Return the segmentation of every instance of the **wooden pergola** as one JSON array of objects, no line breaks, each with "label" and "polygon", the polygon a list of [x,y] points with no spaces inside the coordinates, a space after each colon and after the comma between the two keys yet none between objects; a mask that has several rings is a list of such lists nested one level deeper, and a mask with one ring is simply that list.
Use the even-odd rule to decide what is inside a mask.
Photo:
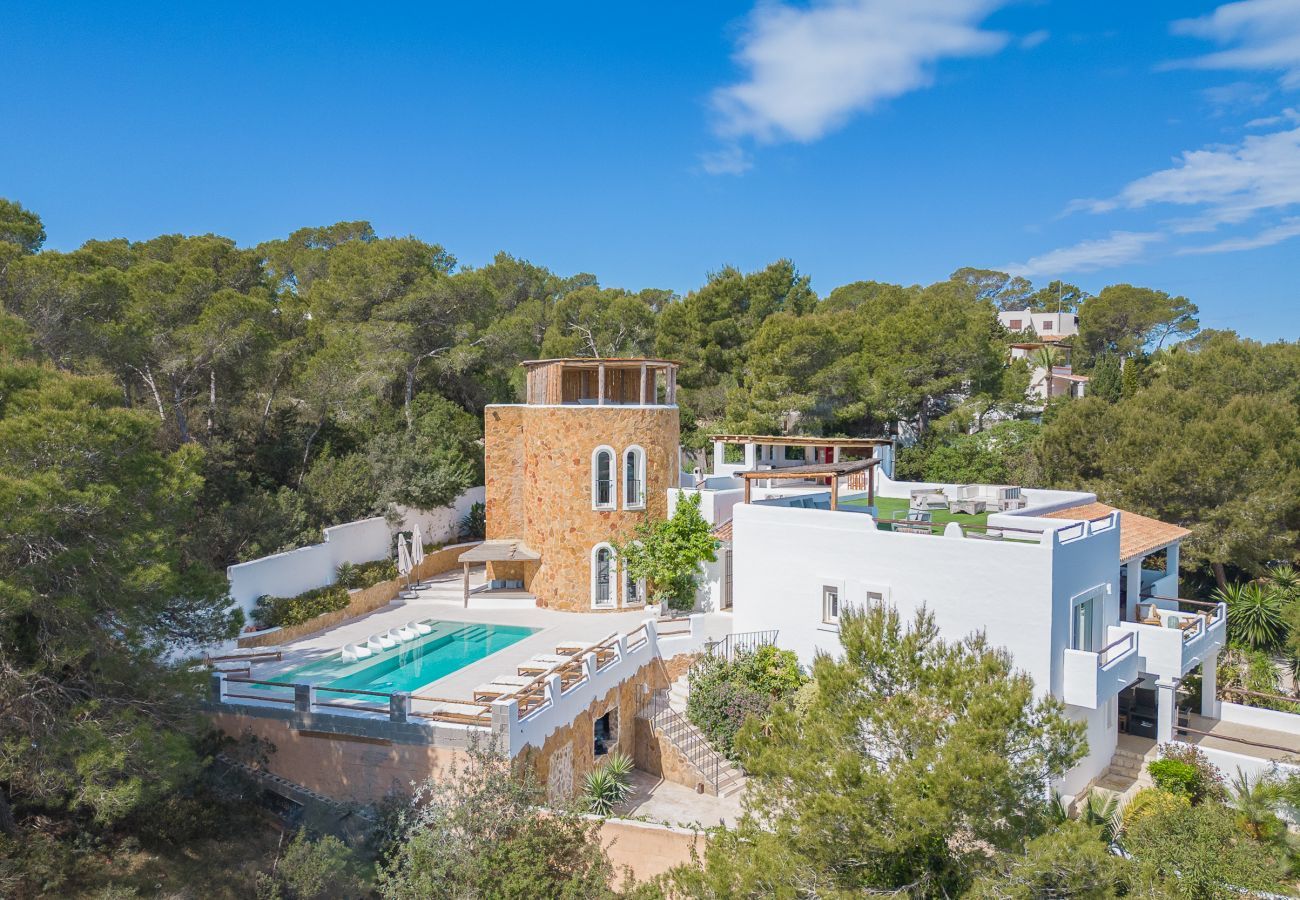
[{"label": "wooden pergola", "polygon": [[830,478],[830,506],[832,510],[838,509],[839,478],[863,472],[867,472],[868,505],[874,505],[874,470],[880,463],[880,459],[874,458],[836,463],[813,464],[764,470],[748,471],[737,473],[744,481],[744,503],[751,503],[751,485],[754,480],[803,480],[821,478]]},{"label": "wooden pergola", "polygon": [[752,444],[764,446],[802,446],[823,448],[827,447],[845,449],[869,449],[878,446],[888,446],[894,442],[890,438],[866,438],[816,437],[800,435],[753,435],[725,434],[713,436],[710,440],[715,442],[739,444]]},{"label": "wooden pergola", "polygon": [[467,608],[470,591],[470,564],[481,562],[527,562],[540,560],[541,556],[516,539],[486,540],[460,555],[457,560],[463,564],[463,603]]}]

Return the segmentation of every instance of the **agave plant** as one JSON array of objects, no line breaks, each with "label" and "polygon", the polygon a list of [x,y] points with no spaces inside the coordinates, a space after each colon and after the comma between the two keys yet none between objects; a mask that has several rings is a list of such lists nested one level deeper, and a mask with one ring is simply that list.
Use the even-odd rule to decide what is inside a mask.
[{"label": "agave plant", "polygon": [[590,772],[586,778],[584,796],[588,811],[597,815],[606,816],[610,815],[616,806],[630,795],[632,786],[630,777],[634,762],[626,755],[616,752],[611,755],[606,765]]},{"label": "agave plant", "polygon": [[1271,586],[1257,582],[1232,584],[1215,590],[1214,598],[1227,604],[1228,610],[1229,636],[1233,643],[1254,649],[1267,650],[1278,645],[1286,632],[1285,604],[1279,591],[1272,590]]}]

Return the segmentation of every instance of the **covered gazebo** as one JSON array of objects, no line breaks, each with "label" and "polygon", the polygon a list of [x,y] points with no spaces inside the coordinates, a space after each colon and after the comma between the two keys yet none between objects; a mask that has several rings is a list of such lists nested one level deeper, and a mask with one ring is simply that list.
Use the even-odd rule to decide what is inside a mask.
[{"label": "covered gazebo", "polygon": [[874,505],[874,472],[880,463],[879,457],[868,459],[785,467],[774,469],[741,472],[737,475],[744,480],[744,503],[751,503],[751,487],[754,480],[812,480],[824,478],[829,480],[831,509],[838,509],[839,478],[864,473],[869,505]]},{"label": "covered gazebo", "polygon": [[518,539],[497,539],[485,541],[461,554],[457,560],[463,565],[464,578],[463,583],[464,604],[467,608],[470,592],[470,566],[477,563],[492,564],[517,564],[520,571],[525,564],[539,562],[542,557]]}]

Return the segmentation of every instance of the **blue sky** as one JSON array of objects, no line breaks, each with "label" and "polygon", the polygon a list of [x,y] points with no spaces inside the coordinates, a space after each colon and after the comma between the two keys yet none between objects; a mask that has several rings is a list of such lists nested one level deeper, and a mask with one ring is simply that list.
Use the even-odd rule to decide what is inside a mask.
[{"label": "blue sky", "polygon": [[858,278],[927,284],[964,265],[1013,269],[1041,282],[1060,276],[1093,291],[1122,280],[1184,294],[1201,306],[1203,326],[1231,328],[1260,339],[1297,338],[1300,326],[1300,0],[1248,0],[1224,5],[1188,2],[994,2],[990,0],[843,0],[795,3],[292,5],[7,4],[0,16],[0,193],[41,213],[53,248],[69,249],[92,237],[218,232],[249,245],[304,226],[365,217],[383,234],[411,234],[446,245],[465,265],[483,264],[501,249],[564,273],[593,272],[608,286],[691,289],[724,264],[750,269],[791,257],[821,293]]}]

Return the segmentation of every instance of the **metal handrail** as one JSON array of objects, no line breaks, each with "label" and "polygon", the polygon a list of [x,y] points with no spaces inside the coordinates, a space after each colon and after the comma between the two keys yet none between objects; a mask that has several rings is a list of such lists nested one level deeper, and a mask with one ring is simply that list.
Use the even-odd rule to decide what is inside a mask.
[{"label": "metal handrail", "polygon": [[730,633],[721,640],[717,641],[706,641],[704,648],[705,654],[709,656],[718,656],[729,662],[740,652],[752,652],[759,647],[776,643],[778,631],[776,630]]},{"label": "metal handrail", "polygon": [[[1129,643],[1131,649],[1135,649],[1136,634],[1132,631],[1126,631],[1124,635],[1097,651],[1099,667],[1103,667],[1109,664],[1115,660],[1104,658],[1108,651],[1123,643]],[[1120,654],[1116,659],[1120,658],[1124,654]]]},{"label": "metal handrail", "polygon": [[651,724],[663,730],[670,741],[702,775],[716,791],[720,789],[720,773],[723,761],[721,755],[708,744],[707,740],[697,728],[669,706],[669,691],[661,689],[652,692],[649,700],[639,712],[640,717],[647,719]]}]

